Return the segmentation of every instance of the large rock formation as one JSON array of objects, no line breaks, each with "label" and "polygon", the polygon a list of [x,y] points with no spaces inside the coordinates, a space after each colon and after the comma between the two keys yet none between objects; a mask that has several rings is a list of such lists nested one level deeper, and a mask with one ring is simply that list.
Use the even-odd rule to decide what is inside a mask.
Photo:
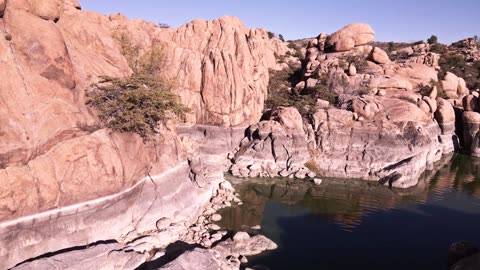
[{"label": "large rock formation", "polygon": [[[408,187],[416,184],[421,173],[441,157],[442,151],[439,147],[438,138],[441,129],[423,112],[417,107],[408,102],[394,99],[386,99],[379,102],[382,107],[371,120],[361,122],[355,121],[353,113],[337,109],[321,110],[314,115],[313,129],[315,136],[315,141],[311,142],[312,157],[317,171],[322,175],[345,178],[357,178],[371,180],[389,180],[391,185],[398,187]],[[395,175],[395,179],[389,179]],[[385,118],[381,118],[382,113]]]},{"label": "large rock formation", "polygon": [[326,49],[338,52],[350,50],[357,46],[367,44],[373,41],[375,33],[372,28],[368,24],[360,23],[355,23],[346,26],[338,31],[329,36],[326,40],[325,47]]},{"label": "large rock formation", "polygon": [[276,67],[275,55],[284,55],[288,49],[285,44],[276,39],[269,39],[267,31],[262,29],[247,29],[238,18],[225,16],[213,21],[207,21],[198,19],[176,29],[162,29],[153,25],[138,21],[130,22],[125,17],[116,16],[112,18],[111,26],[118,31],[126,31],[136,43],[149,46],[160,42],[164,47],[165,55],[166,76],[174,79],[178,83],[177,92],[185,105],[192,109],[192,113],[188,118],[189,122],[201,124],[211,124],[225,126],[247,125],[259,121],[267,93],[268,78],[268,70]]},{"label": "large rock formation", "polygon": [[[80,6],[76,0],[61,0],[37,1],[26,0],[22,1],[0,1],[0,28],[6,37],[0,39],[0,101],[0,223],[0,268],[9,268],[23,261],[48,253],[101,241],[117,241],[119,245],[107,245],[106,249],[127,249],[127,242],[145,235],[146,231],[166,229],[156,226],[156,221],[164,216],[173,224],[152,248],[161,246],[177,239],[187,228],[210,198],[215,185],[222,176],[198,166],[192,170],[186,163],[186,149],[175,133],[173,123],[159,126],[160,134],[151,141],[145,143],[139,135],[113,133],[102,126],[93,110],[85,105],[85,89],[101,76],[122,77],[130,75],[132,71],[122,51],[120,42],[112,36],[118,31],[125,31],[134,43],[142,44],[140,53],[157,44],[163,44],[168,77],[177,78],[176,90],[184,103],[193,109],[188,121],[230,126],[259,121],[268,82],[268,69],[276,66],[274,51],[280,55],[288,50],[279,40],[270,40],[266,31],[261,29],[246,29],[240,21],[233,17],[224,17],[210,22],[198,20],[177,29],[163,29],[153,24],[138,20],[130,21],[120,15],[105,16],[79,10]],[[146,259],[145,250],[139,249],[140,255],[141,261]]]},{"label": "large rock formation", "polygon": [[[330,93],[337,96],[334,109],[327,106],[317,106],[317,113],[311,117],[297,118],[295,132],[284,123],[270,119],[251,126],[240,146],[234,153],[233,164],[230,169],[233,174],[243,176],[272,176],[276,175],[304,177],[309,171],[303,171],[304,164],[324,176],[378,180],[397,187],[408,187],[416,184],[419,175],[443,155],[459,148],[460,142],[456,133],[456,117],[453,105],[457,106],[463,97],[466,111],[473,111],[464,117],[470,121],[464,132],[466,145],[474,154],[478,144],[475,138],[478,127],[473,112],[478,110],[478,99],[473,96],[465,96],[468,92],[464,80],[450,73],[438,84],[438,55],[431,53],[429,44],[419,44],[397,51],[393,62],[382,48],[364,45],[373,39],[373,32],[363,27],[350,25],[336,32],[324,40],[325,35],[321,35],[316,39],[308,41],[305,60],[301,70],[303,76],[294,88],[298,92],[307,92],[312,89],[323,89],[322,85],[328,84]],[[408,53],[406,61],[396,61],[397,54]],[[448,100],[441,98],[450,92],[456,93]],[[290,154],[285,162],[283,150]],[[363,39],[361,33],[371,33]],[[282,114],[283,108],[272,114]],[[325,40],[325,48],[321,43]]]},{"label": "large rock formation", "polygon": [[236,176],[248,177],[256,177],[261,176],[265,177],[284,176],[294,176],[298,178],[304,178],[310,171],[303,166],[308,161],[307,140],[303,127],[302,117],[296,109],[292,107],[281,107],[273,112],[268,121],[262,121],[257,124],[253,125],[247,130],[245,138],[241,141],[240,146],[231,159],[233,163],[230,169],[231,173]]},{"label": "large rock formation", "polygon": [[[91,109],[85,106],[85,89],[101,75],[117,77],[128,76],[131,71],[117,41],[111,36],[121,27],[130,34],[133,42],[142,40],[145,48],[159,42],[164,43],[169,75],[175,75],[180,84],[177,88],[183,102],[193,110],[190,121],[228,126],[259,121],[268,82],[268,68],[275,66],[274,49],[283,49],[282,44],[271,42],[265,30],[246,29],[240,21],[233,17],[224,17],[210,22],[198,20],[177,29],[162,29],[152,24],[137,20],[129,21],[121,16],[105,16],[78,10],[79,6],[76,1],[51,1],[40,4],[34,1],[7,1],[0,27],[11,36],[12,40],[0,39],[0,49],[2,56],[0,74],[3,79],[0,83],[2,105],[0,111],[1,136],[0,145],[0,175],[3,175],[2,194],[16,194],[9,200],[2,200],[1,221],[114,193],[132,185],[151,170],[151,163],[164,169],[181,159],[181,147],[175,141],[175,135],[166,130],[158,141],[169,150],[162,149],[162,153],[178,153],[164,161],[158,158],[158,149],[143,143],[139,137],[128,135],[113,135],[103,130]],[[26,185],[38,190],[35,196],[27,195]],[[91,184],[96,186],[95,192],[85,192]]]}]

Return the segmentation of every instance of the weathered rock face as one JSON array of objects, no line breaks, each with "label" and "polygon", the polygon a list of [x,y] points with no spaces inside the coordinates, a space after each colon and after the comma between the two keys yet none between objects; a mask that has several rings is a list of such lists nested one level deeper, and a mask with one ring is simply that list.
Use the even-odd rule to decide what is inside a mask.
[{"label": "weathered rock face", "polygon": [[233,164],[230,169],[231,173],[236,176],[248,177],[256,177],[261,176],[272,177],[280,175],[285,177],[290,176],[300,178],[304,178],[310,171],[303,166],[308,159],[306,135],[303,129],[302,117],[295,108],[291,107],[281,108],[273,112],[269,120],[250,126],[245,137],[241,142],[240,147],[234,154],[232,159]]},{"label": "weathered rock face", "polygon": [[443,148],[443,152],[447,153],[451,152],[457,148],[459,143],[457,137],[455,133],[455,112],[452,105],[446,100],[441,98],[437,98],[437,102],[438,106],[437,110],[435,112],[434,116],[438,123],[441,129],[441,135],[439,136],[439,140]]},{"label": "weathered rock face", "polygon": [[480,113],[471,111],[465,111],[462,116],[463,129],[464,141],[464,146],[467,151],[470,151],[471,155],[476,156],[480,156]]},{"label": "weathered rock face", "polygon": [[[351,101],[354,112],[338,109],[319,109],[311,124],[303,122],[301,117],[290,117],[286,107],[274,112],[269,121],[263,121],[250,127],[245,138],[232,159],[233,164],[229,171],[238,176],[274,176],[278,175],[302,178],[306,176],[315,176],[303,166],[307,166],[321,176],[348,178],[359,178],[369,180],[380,180],[397,187],[409,187],[416,184],[421,173],[432,166],[443,154],[453,151],[453,132],[447,129],[455,123],[449,119],[452,108],[442,103],[441,111],[438,115],[445,129],[442,143],[442,131],[433,119],[433,112],[437,111],[436,102],[428,99],[424,101],[429,109],[425,111],[420,107],[408,101],[395,98],[356,98]],[[290,120],[282,121],[274,115],[281,115]],[[289,107],[288,111],[296,110]],[[432,110],[429,106],[435,106]]]},{"label": "weathered rock face", "polygon": [[378,64],[385,64],[390,62],[390,60],[386,52],[381,49],[377,47],[375,47],[370,54],[369,57],[370,60]]},{"label": "weathered rock face", "polygon": [[127,31],[138,44],[154,44],[159,42],[164,45],[165,54],[166,76],[174,79],[178,83],[177,92],[185,105],[192,109],[192,114],[188,116],[188,121],[199,124],[211,124],[225,126],[249,125],[259,120],[267,93],[268,77],[268,69],[276,67],[275,54],[284,55],[288,50],[285,44],[276,39],[269,39],[266,29],[247,29],[238,18],[225,16],[213,21],[207,21],[198,19],[176,29],[162,29],[152,25],[128,20],[117,16],[111,20],[114,28],[123,31]]},{"label": "weathered rock face", "polygon": [[[6,269],[26,260],[48,253],[100,241],[116,241],[121,244],[106,248],[111,251],[116,250],[120,253],[127,250],[134,250],[130,255],[140,258],[137,262],[142,262],[146,260],[145,252],[157,248],[161,248],[176,240],[187,232],[188,227],[203,210],[203,205],[209,201],[214,187],[218,185],[218,181],[214,181],[200,189],[189,177],[190,170],[189,165],[185,162],[160,174],[147,176],[130,188],[116,194],[64,208],[55,209],[18,220],[0,223],[0,254],[1,260],[0,267]],[[57,261],[60,265],[67,265],[74,267],[74,261],[69,261],[69,252],[60,252]],[[99,267],[107,262],[122,263],[110,257],[104,262],[100,256],[94,260],[90,258]],[[88,257],[88,249],[79,253],[79,258]],[[157,222],[160,220],[168,220],[168,222]],[[137,266],[130,267],[126,269],[133,269]],[[89,190],[96,190],[91,186]],[[128,258],[128,254],[123,254]]]},{"label": "weathered rock face", "polygon": [[[0,64],[0,75],[3,79],[0,83],[2,105],[0,109],[0,175],[4,175],[1,194],[15,194],[11,200],[1,200],[4,211],[0,212],[1,221],[114,193],[132,185],[150,170],[150,162],[159,163],[164,161],[157,157],[159,149],[143,144],[139,137],[111,135],[100,127],[94,113],[85,106],[85,89],[101,75],[116,77],[126,76],[131,72],[116,40],[112,38],[113,32],[123,25],[125,30],[131,32],[133,40],[141,40],[147,47],[158,41],[167,44],[165,49],[170,75],[175,74],[181,85],[177,88],[184,103],[193,109],[190,121],[228,126],[259,121],[268,82],[268,68],[276,65],[274,50],[281,54],[288,50],[284,44],[276,40],[270,41],[265,30],[246,29],[237,18],[226,17],[210,22],[198,20],[177,29],[161,29],[152,24],[137,20],[129,21],[121,16],[104,16],[91,12],[82,12],[77,1],[50,0],[44,2],[26,1],[1,2],[4,15],[0,23],[2,30],[12,36],[12,40],[0,39],[0,51],[4,60]],[[159,139],[167,148],[161,151],[167,153],[177,153],[162,166],[177,163],[182,153],[173,133],[166,131],[164,138]],[[36,196],[27,196],[25,186],[38,187],[39,191]],[[94,183],[96,187],[95,193],[85,191]]]},{"label": "weathered rock face", "polygon": [[194,249],[194,250],[185,252],[176,259],[159,269],[174,270],[203,270],[218,269],[227,270],[231,269],[235,270],[240,268],[241,260],[248,256],[259,254],[263,251],[276,249],[277,245],[267,238],[260,235],[250,236],[245,232],[238,232],[230,239],[221,242],[211,250]]},{"label": "weathered rock face", "polygon": [[328,50],[337,51],[337,52],[350,50],[357,46],[366,44],[372,42],[376,33],[373,30],[368,24],[360,23],[355,23],[346,26],[338,31],[329,36],[326,40],[325,47]]},{"label": "weathered rock face", "polygon": [[448,71],[445,77],[441,82],[444,90],[448,98],[455,99],[459,99],[461,100],[469,91],[466,86],[465,80],[462,78],[457,77],[456,75]]},{"label": "weathered rock face", "polygon": [[195,111],[195,122],[202,124],[213,124],[225,126],[233,126],[243,124],[250,124],[259,120],[267,93],[268,77],[268,69],[275,67],[276,61],[274,55],[274,51],[269,48],[267,31],[246,29],[238,19],[233,17],[223,17],[211,22],[197,20],[178,29],[171,38],[174,43],[175,51],[170,67],[172,74],[181,74],[179,81],[183,82],[179,93],[185,103]]},{"label": "weathered rock face", "polygon": [[[145,143],[140,137],[132,134],[117,134],[102,128],[94,112],[85,105],[85,89],[100,76],[122,77],[129,75],[131,71],[117,41],[111,36],[120,25],[147,48],[157,42],[164,43],[169,72],[176,75],[181,83],[177,88],[183,102],[193,109],[191,122],[208,123],[228,126],[259,121],[268,82],[268,68],[276,66],[274,51],[282,52],[287,50],[283,43],[269,39],[265,30],[246,29],[237,18],[226,17],[212,22],[196,21],[178,29],[161,29],[153,24],[137,20],[129,21],[120,16],[104,16],[91,12],[82,12],[76,0],[51,0],[45,1],[21,0],[15,1],[0,1],[0,29],[12,38],[0,38],[0,101],[0,223],[0,268],[8,268],[25,260],[51,252],[99,241],[130,241],[146,231],[164,229],[155,227],[156,218],[165,217],[178,224],[165,231],[168,235],[152,241],[159,241],[163,245],[175,240],[211,196],[211,189],[218,175],[211,175],[197,166],[193,172],[185,163],[187,152],[175,133],[171,123],[160,127],[160,134],[154,141]],[[132,256],[145,261],[145,251]],[[180,171],[165,178],[172,168]],[[66,268],[65,264],[59,263],[58,268]],[[189,205],[182,204],[184,199],[189,200]]]},{"label": "weathered rock face", "polygon": [[430,122],[427,116],[415,106],[407,105],[410,103],[400,100],[382,100],[383,106],[375,117],[385,114],[388,120],[365,121],[361,122],[355,121],[351,112],[335,109],[316,112],[313,128],[315,135],[315,141],[309,144],[316,150],[312,156],[318,171],[323,175],[346,178],[357,178],[373,180],[377,180],[397,174],[402,176],[389,184],[399,187],[406,187],[415,185],[418,178],[425,168],[440,158],[442,152],[438,150],[438,142],[437,137],[440,131],[434,122]]},{"label": "weathered rock face", "polygon": [[[2,221],[114,193],[128,187],[145,175],[150,155],[139,137],[111,135],[104,130],[99,129],[94,116],[88,111],[80,97],[84,91],[77,86],[86,83],[76,74],[68,46],[75,42],[71,40],[66,41],[57,25],[32,14],[19,7],[21,1],[8,1],[4,18],[0,23],[2,30],[13,36],[11,41],[3,39],[0,42],[2,57],[0,72],[2,77],[0,84],[2,105],[0,111],[1,136],[0,145],[0,172],[2,183],[0,192],[5,199],[1,200],[0,220]],[[117,75],[105,70],[105,75]],[[90,67],[97,64],[83,62]],[[94,192],[87,187],[95,186]]]}]

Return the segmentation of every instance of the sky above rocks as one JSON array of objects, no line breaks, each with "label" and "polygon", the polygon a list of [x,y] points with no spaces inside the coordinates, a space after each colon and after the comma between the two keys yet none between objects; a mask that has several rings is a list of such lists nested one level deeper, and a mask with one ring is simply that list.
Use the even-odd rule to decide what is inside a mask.
[{"label": "sky above rocks", "polygon": [[80,0],[83,10],[92,10],[106,14],[121,12],[131,18],[139,18],[158,23],[166,23],[174,27],[179,26],[197,18],[214,19],[224,15],[233,15],[239,17],[247,27],[263,27],[273,32],[282,34],[287,39],[295,39],[316,36],[321,32],[331,33],[350,23],[357,22],[369,23],[376,32],[376,41],[408,41],[425,40],[432,34],[437,35],[441,43],[448,43],[476,35],[480,36],[480,0],[404,0],[400,1],[378,0],[337,0],[333,1],[301,0],[290,1],[284,0],[210,0],[206,1],[190,0],[161,1],[157,0],[100,0]]}]

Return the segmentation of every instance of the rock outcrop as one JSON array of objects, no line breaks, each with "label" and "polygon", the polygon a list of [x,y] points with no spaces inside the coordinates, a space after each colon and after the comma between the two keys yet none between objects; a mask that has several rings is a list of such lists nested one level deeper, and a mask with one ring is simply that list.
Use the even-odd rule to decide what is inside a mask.
[{"label": "rock outcrop", "polygon": [[374,47],[369,56],[369,60],[370,60],[378,64],[385,64],[390,62],[390,60],[386,52],[381,49],[377,47]]},{"label": "rock outcrop", "polygon": [[459,141],[455,132],[455,120],[456,122],[455,112],[453,106],[446,100],[441,98],[437,98],[438,107],[436,111],[434,116],[439,125],[441,129],[441,134],[439,138],[439,141],[441,144],[445,153],[451,152],[459,147]]},{"label": "rock outcrop", "polygon": [[[5,36],[0,43],[0,190],[0,268],[26,269],[55,267],[65,269],[77,264],[90,268],[114,266],[132,270],[162,253],[168,244],[180,239],[207,247],[216,245],[215,250],[194,250],[168,265],[166,269],[178,269],[190,264],[238,269],[242,257],[275,247],[269,239],[239,233],[232,239],[220,242],[225,235],[219,232],[214,211],[240,201],[223,180],[224,170],[239,176],[315,177],[315,173],[327,176],[373,180],[396,187],[407,187],[415,185],[419,175],[443,154],[453,151],[455,144],[455,113],[463,104],[464,142],[473,155],[480,155],[480,119],[478,97],[469,94],[465,81],[451,72],[440,83],[449,100],[438,98],[440,89],[434,88],[426,94],[418,89],[437,81],[438,56],[429,52],[429,45],[419,44],[402,50],[412,58],[400,64],[390,60],[385,51],[367,44],[374,40],[374,31],[367,24],[352,24],[329,36],[321,34],[306,47],[302,78],[295,88],[297,92],[318,87],[327,77],[338,100],[331,103],[316,97],[318,111],[310,118],[302,117],[296,108],[280,107],[261,118],[267,93],[270,69],[283,69],[276,57],[290,52],[285,43],[270,37],[265,29],[247,29],[239,19],[226,16],[213,21],[197,20],[175,29],[167,29],[139,20],[129,20],[119,13],[108,16],[82,11],[77,0],[19,1],[0,1],[0,28]],[[132,70],[116,34],[124,34],[141,55],[152,48],[161,47],[165,78],[171,81],[182,103],[191,109],[185,124],[175,127],[174,121],[158,124],[159,134],[149,142],[134,134],[119,134],[104,128],[93,109],[85,105],[86,88],[103,76],[122,77],[132,75]],[[218,254],[231,259],[217,258]]]},{"label": "rock outcrop", "polygon": [[336,52],[347,51],[353,49],[354,47],[367,44],[373,41],[375,34],[372,28],[368,24],[360,23],[355,23],[346,26],[343,28],[327,37],[325,44],[325,50],[331,50]]},{"label": "rock outcrop", "polygon": [[[187,165],[187,146],[178,139],[173,121],[159,126],[160,134],[151,141],[145,142],[138,135],[113,133],[103,127],[93,110],[85,105],[85,90],[101,76],[124,77],[132,73],[119,41],[114,36],[119,31],[125,31],[133,43],[141,44],[140,53],[160,43],[164,49],[167,77],[175,77],[179,83],[175,88],[183,103],[193,109],[187,121],[228,126],[254,123],[260,119],[268,82],[268,69],[276,66],[275,53],[282,55],[288,50],[285,44],[275,39],[269,39],[266,30],[245,28],[236,17],[224,17],[210,22],[198,20],[177,29],[163,29],[154,24],[138,20],[129,20],[120,15],[107,16],[81,11],[77,0],[26,1],[0,1],[0,28],[5,37],[0,40],[0,101],[0,222],[0,268],[9,268],[26,260],[73,247],[88,245],[99,241],[118,242],[98,247],[100,253],[107,249],[128,250],[128,242],[147,235],[144,240],[149,248],[168,244],[185,232],[211,198],[213,188],[222,175],[221,168],[206,172],[202,166]],[[138,248],[132,256],[141,261],[146,259],[145,249]],[[156,221],[163,217],[171,220],[165,227],[156,228]],[[164,229],[166,236],[145,233]],[[78,262],[87,257],[83,252]],[[66,268],[65,264],[59,263],[58,268]]]},{"label": "rock outcrop", "polygon": [[211,250],[204,250],[197,248],[191,251],[188,251],[179,256],[178,258],[159,269],[172,270],[201,270],[220,269],[224,270],[235,269],[240,269],[240,264],[245,262],[246,260],[245,256],[249,256],[258,254],[266,250],[272,250],[277,248],[277,245],[267,238],[260,235],[250,236],[245,232],[238,232],[231,238],[221,242]]},{"label": "rock outcrop", "polygon": [[[173,133],[166,129],[156,145],[161,145],[164,156],[174,153],[167,161],[159,157],[159,149],[143,143],[139,137],[128,135],[113,135],[102,128],[93,111],[85,105],[85,89],[100,76],[120,77],[129,75],[131,71],[118,43],[112,36],[120,27],[131,34],[132,42],[141,41],[144,47],[152,46],[157,42],[164,44],[168,71],[182,83],[177,88],[182,101],[192,109],[191,121],[229,126],[254,123],[260,119],[268,81],[268,69],[275,66],[274,49],[280,54],[287,51],[285,44],[269,40],[265,30],[245,28],[239,20],[233,17],[224,17],[211,22],[198,20],[177,29],[163,29],[152,24],[137,20],[129,21],[123,16],[104,16],[91,12],[82,12],[77,1],[51,0],[41,4],[37,1],[12,1],[3,3],[3,18],[0,25],[3,32],[11,35],[12,40],[0,39],[2,58],[0,76],[5,79],[0,82],[2,105],[0,111],[0,175],[3,175],[2,194],[10,198],[1,202],[0,220],[6,220],[115,193],[131,186],[153,169],[159,172],[182,160],[182,150]],[[27,186],[38,190],[33,196],[25,191]],[[93,183],[96,187],[95,192],[86,192]]]},{"label": "rock outcrop", "polygon": [[234,176],[249,177],[272,177],[276,176],[304,178],[311,172],[303,165],[308,161],[307,142],[307,138],[303,128],[303,123],[302,118],[298,111],[292,107],[281,107],[272,113],[268,120],[260,122],[249,127],[238,149],[231,157],[232,164],[230,171]]},{"label": "rock outcrop", "polygon": [[276,56],[284,55],[288,50],[285,44],[275,38],[269,39],[267,31],[262,29],[247,29],[239,19],[235,17],[225,16],[212,21],[198,19],[176,29],[162,29],[150,24],[136,21],[131,22],[122,17],[112,18],[111,24],[113,29],[127,32],[138,45],[149,46],[158,43],[162,44],[165,55],[166,76],[172,78],[178,83],[177,92],[180,96],[183,103],[193,111],[186,119],[190,122],[200,124],[209,124],[225,126],[232,126],[252,124],[260,119],[265,99],[267,95],[267,87],[269,80],[268,70],[276,67]]},{"label": "rock outcrop", "polygon": [[[313,130],[315,141],[310,142],[313,164],[320,175],[345,178],[357,178],[371,180],[387,180],[390,185],[398,187],[408,187],[416,184],[421,173],[441,157],[442,151],[439,147],[438,138],[440,130],[436,124],[427,117],[418,107],[410,105],[407,101],[393,100],[384,100],[380,102],[384,105],[377,113],[376,120],[359,122],[354,120],[354,116],[352,112],[335,109],[319,110],[314,116]],[[382,114],[386,114],[384,120],[378,117]]]}]

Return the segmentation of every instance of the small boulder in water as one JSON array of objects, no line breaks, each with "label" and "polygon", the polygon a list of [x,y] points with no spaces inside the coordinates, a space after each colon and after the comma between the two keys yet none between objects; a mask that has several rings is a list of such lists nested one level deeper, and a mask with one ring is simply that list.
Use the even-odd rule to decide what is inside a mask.
[{"label": "small boulder in water", "polygon": [[315,185],[320,185],[321,184],[323,180],[319,178],[315,178],[314,177],[313,182]]},{"label": "small boulder in water", "polygon": [[218,221],[220,221],[222,218],[220,214],[214,214],[211,216],[211,220],[215,222]]}]

